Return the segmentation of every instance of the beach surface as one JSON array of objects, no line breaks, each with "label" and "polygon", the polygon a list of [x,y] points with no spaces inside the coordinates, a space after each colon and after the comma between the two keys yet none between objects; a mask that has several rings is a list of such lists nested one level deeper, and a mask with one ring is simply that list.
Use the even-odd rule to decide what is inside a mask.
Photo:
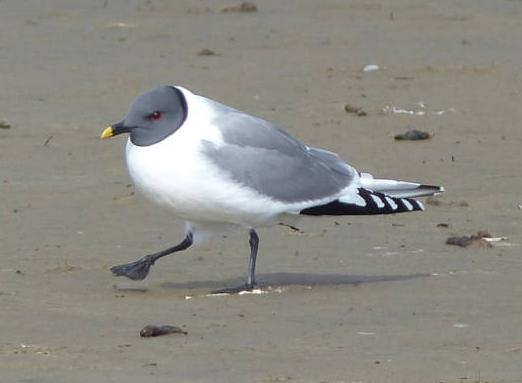
[{"label": "beach surface", "polygon": [[[113,382],[422,383],[522,383],[522,170],[522,1],[333,1],[256,1],[256,11],[232,1],[90,0],[0,1],[0,272],[0,382],[30,383]],[[212,296],[210,290],[240,284],[246,276],[249,248],[246,232],[233,234],[158,261],[145,281],[138,282],[112,277],[109,268],[170,246],[183,239],[183,223],[134,192],[124,162],[125,138],[98,139],[103,127],[121,120],[134,96],[160,84],[175,84],[274,122],[305,143],[335,151],[359,170],[381,177],[444,185],[447,192],[426,204],[426,212],[387,216],[310,218],[299,221],[300,233],[284,227],[261,228],[258,267],[260,294]],[[447,237],[473,234],[486,229],[498,242],[479,241],[467,247],[446,245]],[[142,339],[139,331],[148,324],[178,326],[188,333]],[[427,131],[432,138],[421,141],[396,141],[394,136],[412,129]],[[346,113],[346,104],[365,113]]]}]

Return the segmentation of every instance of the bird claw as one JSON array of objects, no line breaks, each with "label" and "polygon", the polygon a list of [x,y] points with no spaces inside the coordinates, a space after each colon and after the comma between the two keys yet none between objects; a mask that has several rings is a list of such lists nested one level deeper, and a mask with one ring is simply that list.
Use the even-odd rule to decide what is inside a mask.
[{"label": "bird claw", "polygon": [[145,279],[149,272],[151,266],[155,263],[147,257],[145,257],[137,261],[125,264],[114,266],[110,269],[112,273],[116,276],[124,276],[130,279],[135,280],[141,280]]}]

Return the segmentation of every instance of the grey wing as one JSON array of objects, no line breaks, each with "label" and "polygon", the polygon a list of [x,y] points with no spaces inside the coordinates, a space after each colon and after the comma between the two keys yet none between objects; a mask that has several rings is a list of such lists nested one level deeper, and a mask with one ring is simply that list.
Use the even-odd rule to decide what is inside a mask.
[{"label": "grey wing", "polygon": [[221,131],[225,144],[221,145],[210,142],[204,142],[204,153],[220,168],[238,182],[253,189],[257,192],[280,201],[291,203],[329,198],[334,198],[336,194],[350,184],[356,174],[355,170],[345,163],[334,153],[305,146],[285,132],[267,121],[227,108],[226,113],[219,113],[219,118],[213,122]]},{"label": "grey wing", "polygon": [[294,154],[295,150],[306,147],[287,133],[275,125],[265,120],[255,117],[232,108],[211,100],[209,100],[216,111],[216,116],[213,121],[214,125],[218,127],[226,143],[242,146],[248,146],[269,149],[273,149],[283,153]]}]

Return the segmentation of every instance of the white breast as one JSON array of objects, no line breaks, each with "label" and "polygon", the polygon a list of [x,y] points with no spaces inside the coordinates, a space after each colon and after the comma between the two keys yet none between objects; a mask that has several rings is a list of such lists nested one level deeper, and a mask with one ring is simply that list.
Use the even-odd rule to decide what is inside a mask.
[{"label": "white breast", "polygon": [[195,222],[222,222],[253,226],[271,223],[288,207],[236,183],[201,153],[202,140],[214,142],[218,144],[222,143],[222,137],[218,129],[212,125],[212,110],[202,98],[182,89],[185,94],[189,108],[189,114],[183,126],[166,139],[154,145],[141,147],[133,145],[129,139],[126,150],[128,170],[138,190],[154,202],[169,208],[180,218]]}]

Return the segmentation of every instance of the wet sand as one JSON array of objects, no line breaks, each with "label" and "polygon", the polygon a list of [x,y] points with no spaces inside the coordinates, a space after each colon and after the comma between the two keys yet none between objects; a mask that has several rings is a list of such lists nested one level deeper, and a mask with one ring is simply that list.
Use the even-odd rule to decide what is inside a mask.
[{"label": "wet sand", "polygon": [[[5,382],[429,382],[522,382],[521,190],[522,136],[521,2],[507,1],[258,1],[256,13],[220,12],[235,2],[134,0],[22,1],[0,1],[0,120],[8,125],[0,129],[0,243],[0,381]],[[301,220],[301,234],[280,227],[260,229],[259,279],[267,294],[206,297],[211,289],[241,283],[247,272],[248,242],[244,232],[157,262],[146,281],[134,282],[112,277],[109,268],[174,244],[183,236],[183,223],[135,194],[124,165],[124,139],[100,141],[97,136],[106,125],[120,120],[134,96],[156,85],[174,83],[275,122],[306,143],[334,150],[358,169],[379,176],[441,184],[447,188],[439,206],[428,205],[425,213],[377,217],[345,217]],[[471,234],[483,229],[506,239],[488,248],[447,246],[447,236]],[[140,339],[138,331],[148,324],[181,326],[189,334]],[[409,129],[427,130],[433,137],[427,141],[397,142],[392,137]],[[345,112],[346,103],[363,108],[367,117]],[[380,71],[362,72],[367,64],[379,65]],[[204,49],[215,51],[215,55],[198,55]]]}]

